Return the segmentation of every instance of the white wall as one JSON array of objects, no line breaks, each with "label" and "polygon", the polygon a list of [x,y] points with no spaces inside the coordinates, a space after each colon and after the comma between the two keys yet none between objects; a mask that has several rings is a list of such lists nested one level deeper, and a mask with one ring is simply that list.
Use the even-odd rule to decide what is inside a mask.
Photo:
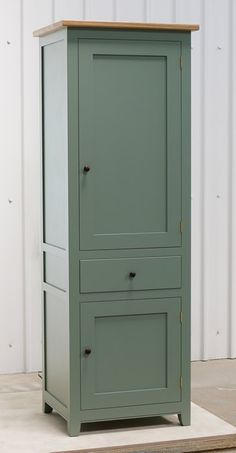
[{"label": "white wall", "polygon": [[39,190],[39,65],[38,40],[32,37],[33,30],[61,19],[140,21],[199,23],[202,31],[192,34],[192,360],[236,356],[236,277],[236,184],[236,0],[0,0],[1,21],[0,34],[0,150],[1,154],[0,177],[0,195],[1,207],[0,240],[1,265],[0,280],[0,373],[41,370],[40,273],[40,255],[39,232],[40,225]]}]

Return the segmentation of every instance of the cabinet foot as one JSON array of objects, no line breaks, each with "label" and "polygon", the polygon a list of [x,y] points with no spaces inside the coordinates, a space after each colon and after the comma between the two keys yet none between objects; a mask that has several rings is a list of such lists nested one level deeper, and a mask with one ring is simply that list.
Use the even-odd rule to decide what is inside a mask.
[{"label": "cabinet foot", "polygon": [[67,427],[68,435],[72,437],[75,437],[79,435],[81,431],[81,423],[76,423],[68,421],[67,423]]},{"label": "cabinet foot", "polygon": [[189,426],[191,424],[190,413],[191,412],[187,411],[185,412],[179,413],[178,415],[178,419],[181,426]]},{"label": "cabinet foot", "polygon": [[43,404],[43,412],[47,414],[50,414],[53,410],[53,408],[45,402]]}]

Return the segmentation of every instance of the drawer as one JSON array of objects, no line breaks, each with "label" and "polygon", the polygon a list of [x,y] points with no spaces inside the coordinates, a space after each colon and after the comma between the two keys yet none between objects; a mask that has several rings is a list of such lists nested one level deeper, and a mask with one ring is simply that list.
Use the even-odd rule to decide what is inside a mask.
[{"label": "drawer", "polygon": [[181,256],[168,256],[163,257],[149,257],[139,258],[80,260],[80,292],[83,293],[140,290],[175,289],[181,287]]}]

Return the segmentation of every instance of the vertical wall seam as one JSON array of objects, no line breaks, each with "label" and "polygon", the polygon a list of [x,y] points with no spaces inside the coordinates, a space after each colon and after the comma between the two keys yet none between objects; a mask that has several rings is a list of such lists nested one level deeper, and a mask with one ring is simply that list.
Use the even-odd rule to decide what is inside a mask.
[{"label": "vertical wall seam", "polygon": [[147,0],[143,0],[143,21],[146,22],[147,22]]},{"label": "vertical wall seam", "polygon": [[177,13],[177,9],[176,0],[172,0],[172,19],[174,23],[176,23]]},{"label": "vertical wall seam", "polygon": [[116,21],[117,12],[116,11],[116,0],[113,0],[112,6],[113,8],[112,7],[113,11],[113,20]]},{"label": "vertical wall seam", "polygon": [[229,17],[228,38],[229,42],[228,63],[229,78],[228,83],[228,102],[229,107],[228,130],[228,159],[229,157],[228,166],[228,253],[229,259],[228,264],[229,268],[228,277],[228,315],[227,319],[228,325],[228,356],[232,358],[234,350],[233,345],[233,274],[232,276],[233,268],[233,258],[234,234],[232,226],[233,222],[233,211],[234,207],[233,184],[234,164],[233,153],[233,97],[232,95],[234,86],[233,85],[233,45],[233,0],[230,0],[229,7]]},{"label": "vertical wall seam", "polygon": [[146,0],[146,18],[147,22],[150,22],[150,7],[149,0]]},{"label": "vertical wall seam", "polygon": [[206,55],[205,44],[206,46],[205,25],[205,11],[204,0],[201,0],[201,30],[202,34],[201,49],[202,62],[201,69],[201,90],[202,94],[201,99],[202,99],[201,112],[201,119],[202,117],[201,126],[201,180],[200,184],[201,190],[200,195],[202,210],[201,238],[201,302],[200,300],[201,308],[201,342],[200,346],[201,354],[201,359],[206,361],[207,357],[207,348],[205,343],[206,339],[206,311],[205,288],[205,207],[205,201],[204,197],[205,189],[205,125],[205,116],[206,98],[205,87]]},{"label": "vertical wall seam", "polygon": [[55,21],[55,0],[51,0],[51,9],[52,23],[56,22]]},{"label": "vertical wall seam", "polygon": [[[232,103],[231,119],[232,125],[231,129],[232,143],[232,175],[234,175],[236,171],[235,148],[236,145],[234,127],[234,123],[236,119],[236,103],[235,105],[236,97],[235,91],[236,89],[236,85],[235,81],[236,73],[236,58],[235,56],[236,46],[235,42],[236,34],[234,26],[234,22],[236,17],[236,11],[235,2],[232,0],[232,93],[234,93]],[[232,286],[232,303],[231,307],[232,311],[231,326],[232,324],[231,348],[232,356],[235,357],[236,355],[236,350],[234,342],[235,340],[235,336],[234,332],[235,326],[234,324],[235,320],[235,306],[234,308],[235,300],[235,287]],[[235,215],[232,214],[233,223],[232,224],[232,245],[234,248],[234,252],[232,255],[232,273],[235,266],[235,236],[235,226]],[[236,202],[235,196],[236,190],[236,186],[235,179],[236,178],[232,177],[232,213],[236,209],[234,206]],[[233,278],[232,283],[233,285]]]},{"label": "vertical wall seam", "polygon": [[26,289],[26,280],[25,257],[25,192],[25,180],[24,163],[25,159],[24,152],[24,0],[20,0],[20,87],[21,91],[20,95],[21,113],[21,168],[21,193],[22,197],[21,201],[22,205],[21,221],[22,229],[22,287],[23,309],[23,333],[22,337],[23,343],[23,369],[25,373],[28,367],[27,342],[27,324],[28,326],[27,318]]},{"label": "vertical wall seam", "polygon": [[86,20],[86,2],[87,1],[83,0],[82,7],[83,9],[82,14],[83,20]]}]

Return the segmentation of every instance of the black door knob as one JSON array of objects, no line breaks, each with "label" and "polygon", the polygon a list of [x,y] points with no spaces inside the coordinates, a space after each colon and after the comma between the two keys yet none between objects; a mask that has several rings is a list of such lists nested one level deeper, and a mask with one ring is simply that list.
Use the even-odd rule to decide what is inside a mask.
[{"label": "black door knob", "polygon": [[130,272],[129,275],[129,276],[132,280],[136,275],[136,273],[134,272]]},{"label": "black door knob", "polygon": [[83,169],[84,173],[88,173],[90,170],[90,166],[89,165],[85,165]]},{"label": "black door knob", "polygon": [[91,350],[90,348],[86,348],[84,351],[84,355],[86,356],[90,355],[92,351]]}]

